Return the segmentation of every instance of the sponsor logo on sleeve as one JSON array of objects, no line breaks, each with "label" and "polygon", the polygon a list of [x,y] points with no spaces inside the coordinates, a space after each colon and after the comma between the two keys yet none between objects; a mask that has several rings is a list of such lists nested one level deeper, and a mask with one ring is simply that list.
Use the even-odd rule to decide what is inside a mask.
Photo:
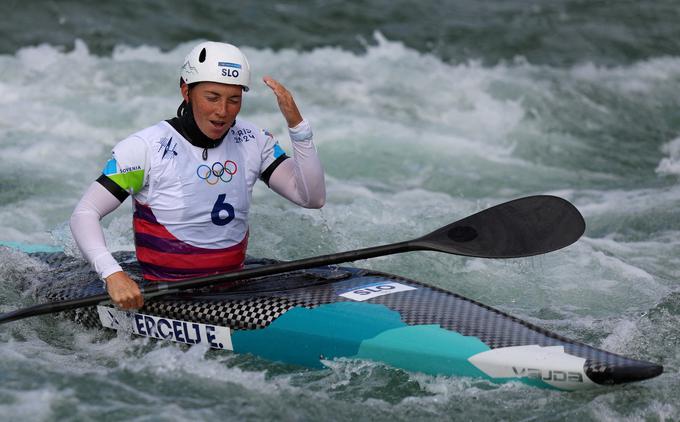
[{"label": "sponsor logo on sleeve", "polygon": [[356,287],[338,295],[355,301],[363,301],[380,296],[417,289],[414,287],[395,282],[386,281],[384,282],[378,282]]},{"label": "sponsor logo on sleeve", "polygon": [[103,174],[108,176],[112,176],[118,174],[123,174],[128,173],[133,171],[142,170],[141,166],[137,165],[125,167],[119,169],[117,161],[114,159],[110,159],[107,163],[103,170]]},{"label": "sponsor logo on sleeve", "polygon": [[141,166],[137,165],[135,166],[131,166],[123,168],[120,171],[121,174],[123,174],[134,171],[141,170],[142,170]]},{"label": "sponsor logo on sleeve", "polygon": [[142,336],[188,344],[206,344],[211,348],[227,350],[233,350],[230,334],[230,329],[226,327],[183,321],[131,312],[123,311],[106,306],[99,305],[97,308],[101,324],[105,327],[130,332]]}]

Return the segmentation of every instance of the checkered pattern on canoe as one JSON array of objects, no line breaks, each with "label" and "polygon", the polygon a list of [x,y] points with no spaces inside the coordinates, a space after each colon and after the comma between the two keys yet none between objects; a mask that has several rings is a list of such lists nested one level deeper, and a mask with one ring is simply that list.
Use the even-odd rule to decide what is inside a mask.
[{"label": "checkered pattern on canoe", "polygon": [[227,326],[233,329],[254,329],[266,327],[273,321],[288,310],[298,305],[294,302],[282,297],[254,297],[225,301],[195,300],[161,300],[150,302],[138,312],[142,313],[170,318],[223,326]]},{"label": "checkered pattern on canoe", "polygon": [[[144,314],[169,318],[222,326],[227,326],[233,329],[253,329],[264,328],[277,318],[290,309],[301,305],[284,298],[260,297],[248,298],[250,299],[222,301],[171,300],[163,299],[149,302],[137,312]],[[79,323],[88,328],[101,327],[96,307],[87,307],[62,313],[66,318]],[[51,300],[63,300],[54,295]]]},{"label": "checkered pattern on canoe", "polygon": [[[144,314],[229,327],[233,329],[253,329],[264,328],[281,315],[295,306],[313,306],[309,301],[292,299],[279,295],[261,296],[263,295],[242,293],[234,294],[217,294],[213,297],[208,293],[197,292],[195,297],[187,297],[167,296],[149,300],[138,312]],[[43,293],[48,301],[60,301],[104,293],[102,281],[96,280],[96,276],[88,267],[76,267],[77,271],[89,274],[88,278],[78,278],[82,281],[56,286],[47,286]],[[314,271],[289,273],[273,279],[263,279],[265,287],[280,287],[272,284],[291,283],[310,284],[310,278],[317,276],[319,280],[324,280],[324,271],[317,275]],[[87,307],[63,312],[64,316],[89,328],[101,327],[96,307]],[[337,270],[331,272],[330,279],[350,275]],[[58,264],[62,266],[69,264],[76,266],[72,259],[60,260]],[[255,285],[260,280],[253,280]],[[260,262],[254,259],[249,262]],[[246,289],[252,286],[241,286]],[[84,262],[80,265],[88,265]]]}]

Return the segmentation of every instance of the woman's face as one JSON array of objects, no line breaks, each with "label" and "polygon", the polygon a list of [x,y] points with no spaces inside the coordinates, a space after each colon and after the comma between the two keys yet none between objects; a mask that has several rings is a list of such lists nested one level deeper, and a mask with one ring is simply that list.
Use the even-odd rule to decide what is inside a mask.
[{"label": "woman's face", "polygon": [[193,110],[194,118],[200,130],[208,137],[212,139],[219,139],[229,130],[241,108],[243,88],[239,85],[232,85],[210,82],[202,82],[195,85],[190,91],[187,84],[183,84],[181,87],[182,96],[187,103],[191,103]]}]

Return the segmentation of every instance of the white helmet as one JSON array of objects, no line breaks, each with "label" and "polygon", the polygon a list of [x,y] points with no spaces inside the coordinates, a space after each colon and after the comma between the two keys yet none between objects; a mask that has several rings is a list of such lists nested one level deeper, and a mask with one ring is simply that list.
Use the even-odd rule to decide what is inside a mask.
[{"label": "white helmet", "polygon": [[188,84],[207,81],[228,84],[241,85],[245,91],[249,91],[250,79],[250,66],[244,54],[236,47],[228,43],[214,42],[203,42],[196,46],[192,50],[186,57],[180,73],[182,80]]}]

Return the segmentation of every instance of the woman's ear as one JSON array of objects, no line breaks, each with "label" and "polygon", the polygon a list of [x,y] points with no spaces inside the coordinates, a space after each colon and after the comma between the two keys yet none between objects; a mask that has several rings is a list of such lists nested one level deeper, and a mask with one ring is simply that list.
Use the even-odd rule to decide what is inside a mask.
[{"label": "woman's ear", "polygon": [[183,83],[180,88],[182,96],[184,100],[184,102],[188,104],[189,102],[189,88],[188,84],[184,83]]}]

